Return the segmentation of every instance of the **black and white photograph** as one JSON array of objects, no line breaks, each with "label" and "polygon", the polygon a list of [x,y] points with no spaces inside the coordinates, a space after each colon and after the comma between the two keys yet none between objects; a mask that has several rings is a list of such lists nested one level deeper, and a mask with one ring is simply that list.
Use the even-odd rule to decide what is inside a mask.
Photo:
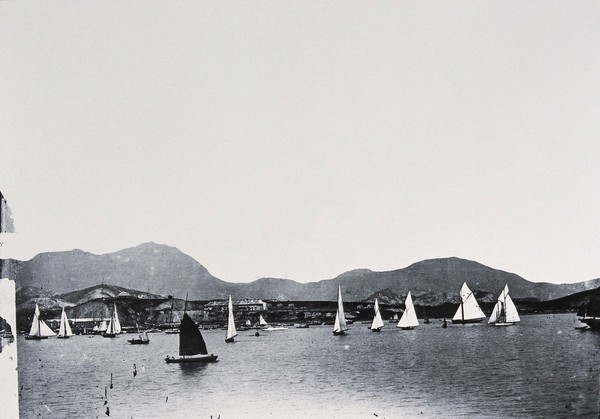
[{"label": "black and white photograph", "polygon": [[0,1],[0,418],[236,419],[240,418],[359,419],[440,418],[600,418],[600,2],[533,1],[197,1],[183,0],[33,1]]}]

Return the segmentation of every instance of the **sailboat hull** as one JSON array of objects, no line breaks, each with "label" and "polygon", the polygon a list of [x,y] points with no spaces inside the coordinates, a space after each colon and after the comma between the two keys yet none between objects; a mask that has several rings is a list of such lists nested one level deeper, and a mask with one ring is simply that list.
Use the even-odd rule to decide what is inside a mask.
[{"label": "sailboat hull", "polygon": [[149,340],[135,339],[131,339],[127,341],[131,344],[137,345],[135,344],[149,344],[150,341]]},{"label": "sailboat hull", "polygon": [[58,339],[67,339],[71,337],[66,335],[64,336],[57,336]]},{"label": "sailboat hull", "polygon": [[514,322],[498,322],[494,323],[494,326],[511,326],[515,324]]},{"label": "sailboat hull", "polygon": [[416,328],[412,326],[407,326],[409,327],[398,327],[402,330],[413,330]]},{"label": "sailboat hull", "polygon": [[218,356],[210,354],[212,355],[201,355],[182,357],[166,357],[165,359],[166,363],[208,363],[217,362]]},{"label": "sailboat hull", "polygon": [[455,324],[468,324],[481,323],[483,319],[479,318],[481,319],[470,319],[460,320],[462,319],[454,320],[453,318],[452,323]]},{"label": "sailboat hull", "polygon": [[346,332],[344,331],[335,331],[334,330],[333,335],[336,336],[346,335]]},{"label": "sailboat hull", "polygon": [[590,329],[595,330],[600,330],[600,318],[590,317],[587,318],[582,318],[581,317],[580,322],[585,323]]},{"label": "sailboat hull", "polygon": [[113,338],[117,336],[117,334],[113,333],[106,333],[102,334],[103,337],[108,338]]},{"label": "sailboat hull", "polygon": [[228,343],[232,343],[234,342],[234,338],[232,337],[233,338],[229,338],[225,339],[225,342]]},{"label": "sailboat hull", "polygon": [[24,339],[29,340],[37,340],[48,339],[48,337],[46,336],[32,336],[28,335],[24,337],[26,338]]},{"label": "sailboat hull", "polygon": [[368,328],[373,332],[381,332],[381,328]]}]

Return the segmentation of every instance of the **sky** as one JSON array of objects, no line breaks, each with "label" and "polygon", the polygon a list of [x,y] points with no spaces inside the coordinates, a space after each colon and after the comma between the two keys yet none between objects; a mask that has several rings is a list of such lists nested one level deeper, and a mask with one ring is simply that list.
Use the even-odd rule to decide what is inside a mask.
[{"label": "sky", "polygon": [[600,3],[595,1],[445,2],[409,1],[280,2],[120,1],[0,2],[0,188],[11,208],[17,233],[0,237],[2,256],[27,260],[40,252],[80,248],[100,255],[150,241],[175,246],[203,264],[214,275],[229,282],[248,282],[261,277],[281,277],[303,282],[332,278],[351,269],[393,270],[425,259],[456,256],[518,274],[531,281],[576,282],[600,277]]}]

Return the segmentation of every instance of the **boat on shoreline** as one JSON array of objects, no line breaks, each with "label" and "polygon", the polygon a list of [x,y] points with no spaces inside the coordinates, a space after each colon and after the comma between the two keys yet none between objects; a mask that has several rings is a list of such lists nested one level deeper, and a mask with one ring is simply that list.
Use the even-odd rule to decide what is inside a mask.
[{"label": "boat on shoreline", "polygon": [[461,302],[451,322],[457,324],[480,323],[486,317],[478,304],[474,295],[465,282],[464,282],[460,291]]},{"label": "boat on shoreline", "polygon": [[500,294],[488,321],[488,324],[493,324],[496,326],[505,326],[514,325],[515,323],[521,321],[516,307],[509,294],[509,290],[507,284],[506,284],[503,290]]},{"label": "boat on shoreline", "polygon": [[409,291],[406,298],[405,303],[405,309],[397,325],[397,327],[403,330],[408,330],[413,329],[419,325],[418,318],[417,318],[412,298],[411,292]]}]

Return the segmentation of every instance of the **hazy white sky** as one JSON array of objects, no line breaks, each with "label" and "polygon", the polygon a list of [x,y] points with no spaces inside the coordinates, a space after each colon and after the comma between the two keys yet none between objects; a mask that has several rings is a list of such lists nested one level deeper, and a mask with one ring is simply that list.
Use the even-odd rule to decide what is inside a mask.
[{"label": "hazy white sky", "polygon": [[3,257],[31,258],[36,252],[80,248],[100,254],[150,241],[172,245],[193,256],[216,276],[227,281],[246,282],[262,276],[286,277],[304,282],[330,278],[353,268],[396,269],[427,258],[458,256],[516,273],[532,281],[571,282],[600,277],[600,2],[530,1],[280,2],[120,1],[0,2],[0,187],[12,209],[18,234],[3,238]]}]

